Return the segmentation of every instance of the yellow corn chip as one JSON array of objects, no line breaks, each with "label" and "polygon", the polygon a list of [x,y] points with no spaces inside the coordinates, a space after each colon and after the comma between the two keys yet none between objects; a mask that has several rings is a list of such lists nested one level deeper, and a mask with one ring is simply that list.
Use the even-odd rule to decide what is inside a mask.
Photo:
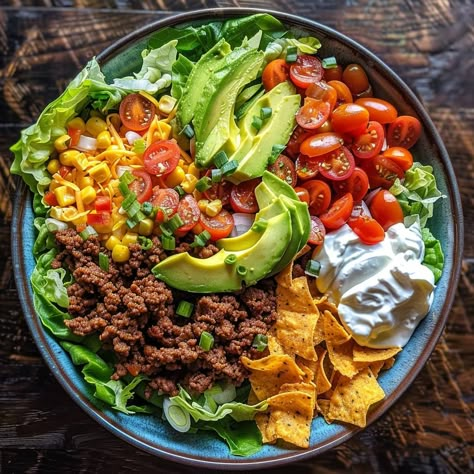
[{"label": "yellow corn chip", "polygon": [[377,361],[370,364],[369,367],[376,378],[377,378],[381,369],[383,368],[385,361]]},{"label": "yellow corn chip", "polygon": [[345,329],[342,324],[339,323],[333,315],[332,313],[325,309],[322,314],[324,331],[326,341],[330,341],[332,345],[340,345],[346,343],[351,337],[349,333]]},{"label": "yellow corn chip", "polygon": [[392,357],[388,359],[384,362],[383,370],[387,370],[394,366],[395,360],[395,359],[396,358]]},{"label": "yellow corn chip", "polygon": [[328,424],[332,423],[334,421],[333,419],[329,417],[330,401],[331,400],[322,399],[318,399],[317,403],[318,407],[318,411],[322,414],[325,420]]},{"label": "yellow corn chip", "polygon": [[268,335],[267,341],[267,345],[270,355],[275,354],[285,354],[285,351],[276,337],[271,335]]},{"label": "yellow corn chip", "polygon": [[353,340],[350,340],[343,344],[339,345],[334,345],[328,340],[326,342],[329,356],[330,360],[334,367],[334,369],[341,373],[343,375],[350,378],[359,372],[360,368],[357,363],[354,362],[352,355],[353,344]]},{"label": "yellow corn chip", "polygon": [[327,375],[324,364],[327,352],[327,351],[320,347],[317,348],[318,358],[318,364],[317,369],[315,373],[315,382],[317,390],[317,394],[319,395],[328,391],[332,386]]},{"label": "yellow corn chip", "polygon": [[369,362],[384,361],[392,357],[402,350],[400,347],[397,347],[385,349],[378,349],[363,347],[355,343],[353,349],[353,355],[354,361],[359,362]]},{"label": "yellow corn chip", "polygon": [[317,362],[312,361],[308,361],[297,356],[297,358],[295,359],[298,366],[304,373],[303,380],[303,382],[313,382],[314,376],[314,372],[310,366],[309,367],[308,362],[315,363]]}]

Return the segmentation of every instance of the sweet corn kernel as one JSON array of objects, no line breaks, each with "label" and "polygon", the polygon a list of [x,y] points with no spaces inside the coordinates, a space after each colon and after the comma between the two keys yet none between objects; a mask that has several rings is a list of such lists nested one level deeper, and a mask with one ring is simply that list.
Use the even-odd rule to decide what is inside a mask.
[{"label": "sweet corn kernel", "polygon": [[157,128],[159,139],[166,140],[170,137],[171,130],[171,126],[167,123],[162,121],[158,121]]},{"label": "sweet corn kernel", "polygon": [[138,227],[138,233],[143,236],[148,236],[152,234],[154,226],[154,223],[152,219],[148,218],[141,220]]},{"label": "sweet corn kernel", "polygon": [[105,130],[100,132],[97,136],[97,148],[101,149],[105,149],[111,146],[111,136],[108,130]]},{"label": "sweet corn kernel", "polygon": [[59,169],[61,165],[58,159],[51,159],[48,163],[47,168],[48,172],[53,175],[54,174],[59,171]]},{"label": "sweet corn kernel", "polygon": [[99,117],[90,117],[86,123],[86,128],[87,132],[91,134],[93,137],[97,137],[101,132],[107,130],[107,125],[105,121],[101,118]]},{"label": "sweet corn kernel", "polygon": [[77,185],[82,189],[86,188],[88,186],[94,186],[95,182],[90,176],[81,176],[77,181]]},{"label": "sweet corn kernel", "polygon": [[201,212],[205,212],[207,207],[209,203],[209,200],[205,199],[200,199],[198,202],[198,206]]},{"label": "sweet corn kernel", "polygon": [[185,176],[185,172],[184,171],[181,167],[177,166],[166,178],[165,183],[168,187],[173,188],[179,185],[183,182]]},{"label": "sweet corn kernel", "polygon": [[59,158],[60,163],[65,166],[74,166],[74,161],[72,160],[80,154],[79,150],[69,149],[60,153]]},{"label": "sweet corn kernel", "polygon": [[123,236],[122,240],[122,244],[127,246],[131,244],[136,243],[138,238],[138,234],[134,232],[128,232]]},{"label": "sweet corn kernel", "polygon": [[56,150],[56,151],[61,152],[67,150],[70,144],[71,138],[69,135],[65,134],[57,138],[54,142],[54,146]]},{"label": "sweet corn kernel", "polygon": [[[117,153],[108,155],[107,159],[110,161],[114,161],[116,159],[120,158],[122,155],[122,153],[118,152]],[[118,145],[114,144],[113,144],[108,147],[107,147],[106,151],[116,151],[120,150],[120,147]]]},{"label": "sweet corn kernel", "polygon": [[217,199],[210,202],[209,203],[206,207],[205,212],[208,216],[213,217],[217,215],[222,209],[222,203],[220,199]]},{"label": "sweet corn kernel", "polygon": [[108,163],[103,162],[96,165],[89,170],[89,175],[98,183],[102,183],[111,177],[111,172],[107,164]]},{"label": "sweet corn kernel", "polygon": [[52,180],[49,186],[49,191],[53,191],[61,186],[61,184],[54,180]]},{"label": "sweet corn kernel", "polygon": [[186,173],[182,182],[181,185],[183,189],[186,193],[191,193],[194,191],[196,184],[198,180],[194,175],[187,173]]},{"label": "sweet corn kernel", "polygon": [[195,177],[199,179],[200,177],[200,171],[193,162],[188,165],[188,168],[187,173],[190,174],[194,175]]},{"label": "sweet corn kernel", "polygon": [[119,244],[120,244],[120,239],[114,235],[111,235],[107,240],[105,244],[105,246],[108,250],[112,251],[115,246]]},{"label": "sweet corn kernel", "polygon": [[91,186],[87,186],[80,191],[82,202],[87,205],[88,204],[92,203],[96,198],[96,190]]},{"label": "sweet corn kernel", "polygon": [[70,188],[66,186],[60,186],[54,190],[54,193],[59,204],[62,207],[70,206],[76,202],[75,197],[74,191]]},{"label": "sweet corn kernel", "polygon": [[112,252],[112,258],[114,262],[121,263],[128,261],[130,257],[130,252],[128,247],[122,244],[117,244],[113,247]]},{"label": "sweet corn kernel", "polygon": [[81,117],[75,117],[75,118],[68,122],[67,125],[67,126],[72,128],[81,130],[81,132],[84,132],[86,129],[86,125],[84,121]]},{"label": "sweet corn kernel", "polygon": [[158,105],[158,110],[165,115],[169,115],[175,106],[177,101],[176,100],[176,99],[168,95],[163,95],[160,99]]},{"label": "sweet corn kernel", "polygon": [[80,171],[84,171],[87,167],[89,163],[88,159],[84,153],[79,153],[79,154],[75,156],[71,159],[72,165],[75,168]]},{"label": "sweet corn kernel", "polygon": [[80,232],[79,228],[83,230],[86,226],[87,224],[87,216],[85,215],[80,217],[79,217],[76,219],[75,219],[72,221],[78,231],[79,232]]},{"label": "sweet corn kernel", "polygon": [[102,119],[104,118],[104,115],[100,112],[97,110],[91,110],[89,114],[91,118],[92,117],[98,117]]}]

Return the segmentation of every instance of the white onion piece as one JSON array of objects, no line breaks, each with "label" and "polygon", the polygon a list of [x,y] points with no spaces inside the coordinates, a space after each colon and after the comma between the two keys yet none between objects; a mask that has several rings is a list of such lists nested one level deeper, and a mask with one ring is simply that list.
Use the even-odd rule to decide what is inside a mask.
[{"label": "white onion piece", "polygon": [[133,168],[132,168],[129,166],[122,165],[118,165],[117,167],[116,165],[116,172],[118,177],[120,178],[126,171],[133,172]]},{"label": "white onion piece", "polygon": [[255,216],[254,214],[242,213],[234,213],[233,215],[234,223],[234,227],[231,232],[230,237],[235,237],[240,235],[244,233],[250,229],[254,222]]},{"label": "white onion piece", "polygon": [[125,136],[127,140],[130,145],[133,145],[135,141],[142,138],[143,137],[136,132],[134,131],[127,131],[125,134]]},{"label": "white onion piece", "polygon": [[51,232],[55,232],[64,230],[68,229],[68,224],[57,219],[51,218],[47,218],[46,217],[45,222],[47,229]]},{"label": "white onion piece", "polygon": [[370,206],[371,203],[376,194],[382,189],[380,187],[373,190],[366,195],[363,201],[364,202],[365,202],[367,206]]},{"label": "white onion piece", "polygon": [[80,135],[79,140],[77,144],[74,148],[80,151],[86,152],[89,151],[95,151],[97,148],[97,141],[95,138],[86,136],[84,135]]}]

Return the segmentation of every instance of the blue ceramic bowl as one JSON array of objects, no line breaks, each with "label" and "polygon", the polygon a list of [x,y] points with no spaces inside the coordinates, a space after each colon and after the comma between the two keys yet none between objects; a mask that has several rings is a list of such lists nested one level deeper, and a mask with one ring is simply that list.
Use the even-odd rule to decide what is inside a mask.
[{"label": "blue ceramic bowl", "polygon": [[[32,254],[34,235],[31,196],[23,185],[16,196],[12,230],[13,254],[15,276],[25,316],[40,351],[51,370],[68,393],[85,412],[114,434],[135,446],[148,452],[171,460],[201,467],[235,469],[261,468],[303,459],[323,452],[352,437],[360,429],[336,423],[328,426],[320,416],[313,421],[310,447],[306,450],[288,449],[267,445],[257,454],[248,458],[240,458],[230,455],[225,444],[210,433],[201,432],[197,435],[178,433],[159,419],[139,414],[129,416],[116,412],[94,400],[91,388],[84,382],[83,377],[57,342],[43,327],[34,309],[30,278],[35,264]],[[413,93],[396,74],[374,55],[352,40],[325,26],[299,17],[270,11],[291,29],[318,37],[322,44],[321,57],[336,56],[341,64],[357,62],[367,71],[376,96],[386,99],[397,106],[399,113],[418,117],[423,126],[423,134],[413,151],[417,161],[432,165],[440,189],[447,197],[436,204],[435,212],[429,227],[441,242],[446,259],[444,271],[436,289],[431,311],[419,326],[410,341],[399,355],[393,368],[381,374],[379,380],[387,396],[368,415],[369,425],[389,409],[413,381],[430,355],[444,327],[454,296],[460,271],[463,242],[463,228],[460,198],[453,170],[445,148],[428,115]],[[166,26],[201,23],[206,21],[247,15],[260,11],[248,9],[214,9],[177,15],[151,24],[129,35],[107,49],[98,58],[108,79],[127,75],[139,65],[140,53],[152,33]]]}]

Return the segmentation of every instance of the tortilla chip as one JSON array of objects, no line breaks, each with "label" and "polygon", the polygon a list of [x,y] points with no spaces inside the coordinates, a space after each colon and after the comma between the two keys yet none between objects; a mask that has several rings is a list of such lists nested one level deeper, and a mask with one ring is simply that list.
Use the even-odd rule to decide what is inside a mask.
[{"label": "tortilla chip", "polygon": [[385,396],[383,389],[379,385],[370,368],[366,368],[356,375],[351,379],[347,377],[341,377],[330,399],[330,406],[328,414],[329,418],[353,424],[360,427],[366,427],[366,416],[371,405],[383,399]]},{"label": "tortilla chip", "polygon": [[385,361],[377,361],[370,364],[369,367],[376,378],[377,378],[381,369],[383,368]]},{"label": "tortilla chip", "polygon": [[334,421],[333,419],[329,417],[330,401],[331,400],[322,399],[318,399],[317,406],[318,404],[318,410],[323,416],[325,420],[328,424],[332,423]]},{"label": "tortilla chip", "polygon": [[270,355],[275,354],[285,354],[285,352],[282,346],[278,340],[275,336],[268,335],[267,340],[267,345]]},{"label": "tortilla chip", "polygon": [[383,367],[383,370],[387,370],[394,366],[395,360],[395,358],[394,357],[390,357],[392,358],[386,360]]},{"label": "tortilla chip", "polygon": [[345,343],[351,339],[351,335],[347,332],[341,323],[336,319],[332,313],[327,310],[324,310],[321,317],[323,319],[323,323],[325,338],[326,341],[330,341],[332,345],[341,345]]},{"label": "tortilla chip", "polygon": [[402,350],[400,347],[396,347],[385,349],[377,349],[360,346],[359,344],[355,343],[353,349],[353,357],[355,362],[369,362],[384,361],[392,357]]},{"label": "tortilla chip", "polygon": [[328,311],[333,314],[338,314],[338,311],[337,306],[333,303],[328,301],[328,299],[327,295],[322,296],[317,302],[315,299],[315,303],[321,313],[325,311]]},{"label": "tortilla chip", "polygon": [[289,383],[281,385],[280,393],[293,392],[303,392],[311,397],[311,405],[314,412],[316,405],[316,387],[314,383],[310,382],[301,382],[299,383]]},{"label": "tortilla chip", "polygon": [[328,351],[321,348],[317,348],[318,352],[318,364],[317,369],[315,373],[315,382],[317,390],[317,394],[319,395],[324,393],[331,389],[331,383],[329,379],[326,371],[324,362]]},{"label": "tortilla chip", "polygon": [[313,342],[314,346],[317,346],[323,342],[325,337],[324,332],[324,322],[320,312],[320,316],[317,321],[316,324],[314,331],[313,338]]},{"label": "tortilla chip", "polygon": [[341,373],[343,375],[350,378],[357,374],[361,368],[358,364],[354,362],[352,355],[353,351],[353,347],[354,341],[350,340],[343,344],[339,345],[334,345],[328,340],[326,342],[330,360],[334,367],[334,369]]},{"label": "tortilla chip", "polygon": [[299,382],[303,380],[304,372],[300,369],[292,358],[288,355],[275,355],[275,354],[256,360],[252,360],[244,356],[241,359],[242,363],[251,373],[249,379],[253,390],[259,401],[264,400],[279,393],[281,385],[288,383]]},{"label": "tortilla chip", "polygon": [[313,382],[314,376],[314,372],[310,366],[309,366],[308,362],[312,363],[315,361],[308,361],[297,356],[296,361],[296,362],[299,368],[304,372],[303,381],[309,383],[309,382]]}]

